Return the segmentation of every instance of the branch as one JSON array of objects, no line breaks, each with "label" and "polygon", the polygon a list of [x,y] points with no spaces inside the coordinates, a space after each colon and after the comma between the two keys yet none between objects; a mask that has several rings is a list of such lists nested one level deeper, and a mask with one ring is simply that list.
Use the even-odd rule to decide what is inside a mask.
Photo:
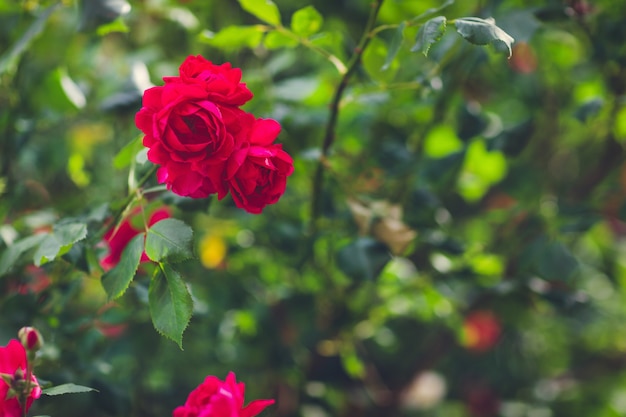
[{"label": "branch", "polygon": [[350,60],[347,65],[347,69],[343,75],[336,89],[330,105],[329,116],[321,150],[321,156],[317,166],[313,182],[311,214],[311,225],[314,231],[321,209],[321,194],[323,186],[324,166],[331,147],[334,142],[339,112],[340,103],[344,92],[360,63],[363,54],[374,34],[373,30],[381,7],[384,0],[377,0],[372,3],[369,17],[360,40]]}]

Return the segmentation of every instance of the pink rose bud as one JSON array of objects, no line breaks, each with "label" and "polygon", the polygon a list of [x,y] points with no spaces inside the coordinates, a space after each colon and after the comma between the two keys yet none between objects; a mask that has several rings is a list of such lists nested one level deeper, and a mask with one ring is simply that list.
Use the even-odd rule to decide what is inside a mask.
[{"label": "pink rose bud", "polygon": [[19,340],[27,351],[37,351],[42,347],[43,343],[43,339],[40,333],[35,328],[31,327],[24,327],[19,330],[18,335]]}]

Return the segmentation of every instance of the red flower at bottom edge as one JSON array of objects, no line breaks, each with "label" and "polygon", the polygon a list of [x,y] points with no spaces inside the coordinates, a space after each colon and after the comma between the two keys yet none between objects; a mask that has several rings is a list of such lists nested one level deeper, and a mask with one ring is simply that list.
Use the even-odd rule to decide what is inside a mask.
[{"label": "red flower at bottom edge", "polygon": [[[0,347],[0,373],[10,375],[14,382],[19,378],[25,378],[27,367],[27,362],[26,353],[23,345],[17,339],[13,339],[4,347]],[[16,397],[6,399],[10,386],[0,377],[0,416],[5,417],[22,417],[22,407]],[[36,378],[32,374],[30,391],[28,394],[25,406],[27,412],[34,400],[40,397],[41,391]]]},{"label": "red flower at bottom edge", "polygon": [[268,406],[274,403],[274,399],[262,400],[256,400],[244,407],[244,399],[245,383],[236,383],[236,375],[231,371],[223,382],[215,376],[207,376],[203,383],[190,393],[184,406],[180,406],[175,409],[173,413],[173,417],[252,417],[257,415],[261,412]]}]

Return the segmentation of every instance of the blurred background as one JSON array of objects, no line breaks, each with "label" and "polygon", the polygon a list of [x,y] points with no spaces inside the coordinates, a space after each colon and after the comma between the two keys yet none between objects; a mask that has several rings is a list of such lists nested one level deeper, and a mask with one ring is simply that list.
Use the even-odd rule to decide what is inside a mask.
[{"label": "blurred background", "polygon": [[[216,63],[229,62],[243,70],[243,80],[256,97],[244,108],[260,117],[276,118],[283,126],[279,141],[294,158],[295,169],[282,200],[257,216],[244,213],[230,201],[188,201],[167,192],[151,195],[150,210],[165,206],[194,228],[197,259],[183,264],[182,271],[194,299],[194,315],[183,337],[183,350],[153,330],[147,303],[148,274],[139,274],[123,298],[108,303],[97,270],[82,264],[79,245],[58,261],[35,267],[26,257],[0,276],[0,344],[5,345],[24,324],[38,327],[46,342],[35,374],[55,385],[68,382],[94,387],[100,392],[42,398],[33,405],[31,415],[108,417],[169,415],[209,373],[224,378],[230,369],[247,385],[246,399],[275,398],[278,402],[261,415],[315,417],[425,416],[458,417],[608,417],[626,415],[626,169],[623,146],[626,139],[626,2],[607,0],[461,0],[435,14],[448,18],[446,34],[425,55],[411,51],[422,20],[412,19],[443,1],[385,0],[379,14],[378,27],[341,102],[335,143],[324,163],[326,180],[316,196],[312,186],[332,97],[341,77],[335,66],[313,48],[321,48],[346,63],[362,35],[371,7],[366,0],[275,0],[287,29],[296,10],[312,5],[318,13],[309,29],[292,38],[256,19],[232,0],[0,0],[0,250],[6,260],[10,242],[48,229],[59,219],[81,215],[100,225],[126,193],[130,168],[118,152],[140,135],[133,122],[144,90],[175,74],[186,56],[199,54]],[[456,33],[452,19],[470,16],[493,19],[515,39],[512,57],[466,42]],[[139,149],[125,149],[137,153],[137,171],[148,169]],[[311,200],[319,201],[320,210],[312,220]],[[394,60],[387,60],[391,48],[398,48]],[[405,21],[401,39],[396,27]]]}]

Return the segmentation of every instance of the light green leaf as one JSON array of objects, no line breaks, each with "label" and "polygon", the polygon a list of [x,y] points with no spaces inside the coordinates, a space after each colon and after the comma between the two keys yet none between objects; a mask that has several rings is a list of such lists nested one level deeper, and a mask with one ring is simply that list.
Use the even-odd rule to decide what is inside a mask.
[{"label": "light green leaf", "polygon": [[264,46],[269,49],[290,48],[296,47],[298,44],[298,40],[276,31],[272,31],[265,36],[264,42]]},{"label": "light green leaf", "polygon": [[2,254],[0,258],[0,277],[6,274],[10,270],[23,254],[41,243],[46,238],[47,234],[38,234],[23,238],[8,247]]},{"label": "light green leaf", "polygon": [[303,37],[308,37],[316,33],[321,29],[323,22],[323,16],[312,6],[307,6],[298,10],[293,14],[291,22],[291,29],[296,34]]},{"label": "light green leaf", "polygon": [[146,253],[151,260],[157,262],[167,261],[172,262],[177,262],[188,259],[193,257],[192,246],[193,232],[191,228],[181,220],[169,218],[160,221],[156,223],[148,229],[145,246]]},{"label": "light green leaf", "polygon": [[67,253],[71,248],[73,244],[83,239],[87,236],[87,226],[83,223],[66,223],[68,224],[55,225],[52,232],[47,234],[35,252],[33,259],[34,265],[39,266],[53,260],[57,257]]},{"label": "light green leaf", "polygon": [[117,265],[112,269],[106,272],[102,277],[101,282],[110,300],[121,297],[129,286],[135,275],[139,265],[143,251],[145,234],[141,233],[133,238],[124,249]]},{"label": "light green leaf", "polygon": [[416,41],[414,45],[411,49],[412,52],[421,51],[426,57],[431,46],[441,38],[445,32],[446,26],[446,18],[443,16],[438,16],[429,20],[422,25],[419,30],[416,37]]},{"label": "light green leaf", "polygon": [[98,390],[92,388],[71,383],[67,383],[42,390],[42,394],[48,395],[49,396],[53,396],[65,394],[77,393],[94,392],[98,392]]},{"label": "light green leaf", "polygon": [[200,34],[198,40],[222,50],[231,52],[244,48],[254,48],[258,46],[262,40],[265,29],[263,26],[228,26],[216,33],[205,31]]},{"label": "light green leaf", "polygon": [[511,47],[514,40],[510,35],[494,24],[495,20],[491,18],[487,19],[483,19],[475,17],[468,17],[466,18],[460,18],[455,20],[455,25],[458,33],[465,39],[471,43],[478,45],[483,45],[492,44],[498,52],[506,53],[510,57],[512,53]]},{"label": "light green leaf", "polygon": [[275,3],[270,0],[239,0],[241,7],[246,11],[261,20],[275,26],[281,26],[281,19],[279,10]]},{"label": "light green leaf", "polygon": [[115,156],[113,160],[113,166],[117,169],[121,169],[125,168],[130,165],[132,161],[135,157],[138,152],[143,149],[142,139],[143,135],[137,137],[133,140],[126,144]]},{"label": "light green leaf", "polygon": [[404,39],[404,30],[406,25],[403,21],[398,27],[395,32],[388,49],[387,56],[384,64],[381,68],[383,71],[389,68],[394,59],[399,51]]},{"label": "light green leaf", "polygon": [[167,264],[160,264],[160,272],[155,275],[151,281],[148,296],[149,300],[150,312],[155,329],[161,334],[176,342],[182,350],[182,335],[191,318],[193,310],[193,301],[185,283],[178,272],[173,269]]}]

